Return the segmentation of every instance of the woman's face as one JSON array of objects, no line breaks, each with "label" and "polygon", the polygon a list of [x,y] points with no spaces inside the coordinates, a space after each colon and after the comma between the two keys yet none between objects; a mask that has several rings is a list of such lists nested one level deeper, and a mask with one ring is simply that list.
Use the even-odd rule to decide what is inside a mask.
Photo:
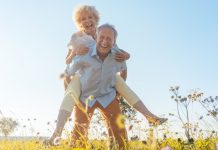
[{"label": "woman's face", "polygon": [[79,22],[81,23],[79,23],[80,25],[80,29],[86,33],[86,34],[94,36],[96,32],[97,22],[93,14],[91,13],[85,12],[84,11],[81,15]]}]

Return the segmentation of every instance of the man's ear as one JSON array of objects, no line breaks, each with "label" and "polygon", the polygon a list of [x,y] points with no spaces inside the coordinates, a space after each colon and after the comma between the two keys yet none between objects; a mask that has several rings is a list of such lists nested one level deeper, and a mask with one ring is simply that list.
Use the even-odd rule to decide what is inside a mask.
[{"label": "man's ear", "polygon": [[116,40],[114,40],[113,47],[116,43]]}]

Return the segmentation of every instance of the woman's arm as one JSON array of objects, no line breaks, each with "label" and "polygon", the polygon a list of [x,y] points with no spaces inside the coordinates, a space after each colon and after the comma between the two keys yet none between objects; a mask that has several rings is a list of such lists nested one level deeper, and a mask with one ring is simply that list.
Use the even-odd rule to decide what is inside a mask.
[{"label": "woman's arm", "polygon": [[71,63],[73,58],[76,54],[75,55],[75,50],[69,49],[67,55],[65,59],[66,63],[66,64],[70,64]]},{"label": "woman's arm", "polygon": [[71,63],[73,58],[77,55],[84,55],[88,53],[89,49],[89,48],[84,45],[80,45],[77,49],[70,49],[69,48],[68,53],[65,60],[66,60],[66,64],[70,64]]},{"label": "woman's arm", "polygon": [[115,57],[116,61],[121,62],[122,62],[129,59],[130,58],[130,54],[127,52],[121,49],[120,48],[120,52],[117,52],[115,55]]}]

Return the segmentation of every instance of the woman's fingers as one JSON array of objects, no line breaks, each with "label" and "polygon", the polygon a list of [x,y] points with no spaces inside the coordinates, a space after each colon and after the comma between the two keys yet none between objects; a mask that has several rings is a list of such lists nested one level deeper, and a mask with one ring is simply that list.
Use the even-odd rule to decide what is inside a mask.
[{"label": "woman's fingers", "polygon": [[88,47],[82,47],[78,49],[76,53],[76,55],[84,55],[88,53],[89,49]]},{"label": "woman's fingers", "polygon": [[125,54],[121,53],[116,53],[115,56],[115,60],[119,62],[125,61]]}]

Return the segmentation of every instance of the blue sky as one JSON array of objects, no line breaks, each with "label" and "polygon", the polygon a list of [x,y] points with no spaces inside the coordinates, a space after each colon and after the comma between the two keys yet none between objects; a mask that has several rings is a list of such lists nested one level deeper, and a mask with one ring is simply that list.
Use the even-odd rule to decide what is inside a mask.
[{"label": "blue sky", "polygon": [[[191,90],[199,88],[205,93],[205,97],[212,95],[217,97],[218,85],[218,63],[217,59],[218,53],[218,2],[214,0],[206,1],[202,0],[184,1],[175,1],[171,0],[163,1],[137,1],[127,0],[120,2],[113,0],[108,1],[92,0],[53,1],[49,0],[45,1],[41,0],[35,1],[15,1],[9,0],[1,3],[0,10],[0,66],[1,70],[0,83],[0,110],[6,115],[21,119],[32,118],[37,118],[38,122],[34,125],[45,134],[49,134],[45,131],[47,121],[55,120],[64,93],[62,81],[58,77],[65,67],[64,60],[67,50],[66,46],[72,33],[76,32],[77,30],[72,20],[72,12],[75,7],[81,4],[85,4],[94,5],[100,13],[100,24],[108,22],[114,25],[118,31],[118,37],[117,42],[119,47],[127,51],[131,54],[131,59],[127,61],[128,67],[128,76],[127,83],[141,98],[151,111],[158,115],[167,114],[176,110],[175,104],[170,98],[169,87],[176,85],[181,86],[182,94],[185,94]],[[204,114],[201,107],[194,105],[193,108],[195,114]]]}]

